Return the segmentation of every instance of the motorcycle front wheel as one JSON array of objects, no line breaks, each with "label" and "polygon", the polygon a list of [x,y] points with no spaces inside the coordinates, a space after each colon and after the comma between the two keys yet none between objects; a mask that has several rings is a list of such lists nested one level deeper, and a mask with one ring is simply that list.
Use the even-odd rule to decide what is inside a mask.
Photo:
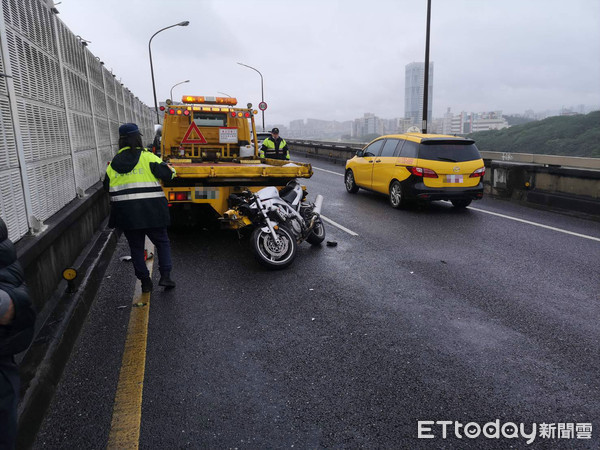
[{"label": "motorcycle front wheel", "polygon": [[252,247],[257,260],[264,266],[270,269],[282,269],[290,265],[293,261],[296,255],[297,247],[297,243],[292,233],[286,227],[279,225],[277,230],[275,230],[278,240],[274,240],[270,232],[264,232],[260,227],[254,230],[251,237]]}]

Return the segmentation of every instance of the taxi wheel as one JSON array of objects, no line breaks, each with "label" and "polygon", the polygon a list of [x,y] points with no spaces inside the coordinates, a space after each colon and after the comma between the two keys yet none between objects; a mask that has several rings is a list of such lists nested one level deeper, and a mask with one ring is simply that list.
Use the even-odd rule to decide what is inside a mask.
[{"label": "taxi wheel", "polygon": [[346,171],[345,176],[345,182],[346,190],[350,193],[357,193],[359,189],[360,188],[356,185],[354,175],[351,169],[350,169]]},{"label": "taxi wheel", "polygon": [[451,202],[455,208],[462,209],[467,208],[465,207],[469,206],[472,201],[471,199],[462,199],[458,200],[451,200]]},{"label": "taxi wheel", "polygon": [[405,207],[407,203],[405,198],[403,194],[402,186],[399,181],[395,180],[390,184],[389,194],[389,198],[390,204],[393,208],[398,209]]}]

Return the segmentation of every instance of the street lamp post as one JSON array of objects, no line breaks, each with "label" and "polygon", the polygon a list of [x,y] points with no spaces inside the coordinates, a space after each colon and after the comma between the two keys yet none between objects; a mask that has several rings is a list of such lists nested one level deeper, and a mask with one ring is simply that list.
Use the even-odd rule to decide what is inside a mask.
[{"label": "street lamp post", "polygon": [[153,70],[152,56],[151,49],[151,43],[153,38],[159,33],[170,28],[177,26],[188,26],[190,21],[184,21],[179,23],[163,28],[159,30],[151,36],[148,46],[149,50],[149,54],[151,73],[153,90],[155,109],[157,124],[160,124],[156,92],[154,75]]},{"label": "street lamp post", "polygon": [[[244,66],[253,70],[259,73],[261,80],[261,102],[265,103],[264,102],[264,90],[263,77],[260,71],[255,68],[245,64],[238,62],[237,64]],[[264,110],[261,110],[262,114],[262,131],[265,131],[265,129]]]},{"label": "street lamp post", "polygon": [[232,96],[226,93],[218,91],[219,94],[221,94],[225,95],[230,98],[232,98]]},{"label": "street lamp post", "polygon": [[431,0],[427,0],[427,13],[426,36],[425,61],[424,74],[424,86],[423,101],[422,132],[423,134],[427,134],[428,118],[428,98],[429,68],[429,57],[430,35]]},{"label": "street lamp post", "polygon": [[178,83],[177,83],[171,87],[170,92],[170,97],[172,103],[173,101],[173,96],[172,91],[173,93],[173,88],[181,84],[187,83],[191,81],[189,80],[184,80],[186,81],[182,81]]}]

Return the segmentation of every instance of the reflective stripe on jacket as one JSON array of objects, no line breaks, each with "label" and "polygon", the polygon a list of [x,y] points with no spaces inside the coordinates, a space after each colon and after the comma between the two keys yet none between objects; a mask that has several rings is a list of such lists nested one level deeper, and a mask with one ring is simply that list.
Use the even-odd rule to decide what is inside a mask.
[{"label": "reflective stripe on jacket", "polygon": [[286,141],[280,137],[276,140],[271,137],[267,137],[263,142],[259,156],[262,157],[266,157],[278,159],[290,159],[289,152]]},{"label": "reflective stripe on jacket", "polygon": [[[121,149],[111,164],[107,167],[105,185],[110,195],[111,207],[111,214],[109,226],[116,227],[126,230],[135,229],[167,227],[170,223],[170,216],[167,205],[167,201],[159,180],[158,175],[164,180],[172,179],[176,174],[159,157],[144,149],[132,150],[128,147]],[[127,155],[130,165],[123,169],[118,160]],[[113,163],[118,167],[122,172],[115,170]],[[124,151],[132,152],[125,156]],[[130,170],[126,173],[121,173],[125,170]],[[135,160],[139,153],[139,160]]]}]

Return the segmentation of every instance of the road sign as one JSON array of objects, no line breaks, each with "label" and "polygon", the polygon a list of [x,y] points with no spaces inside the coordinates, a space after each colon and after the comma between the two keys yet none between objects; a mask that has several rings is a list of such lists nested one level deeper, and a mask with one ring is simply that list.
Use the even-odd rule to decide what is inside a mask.
[{"label": "road sign", "polygon": [[258,107],[261,111],[265,111],[267,108],[267,103],[265,102],[260,102],[258,106]]},{"label": "road sign", "polygon": [[[207,142],[205,138],[195,123],[196,122],[192,122],[189,127],[185,134],[183,140],[180,142],[183,144],[206,144]],[[193,132],[198,137],[193,137],[192,134]]]}]

